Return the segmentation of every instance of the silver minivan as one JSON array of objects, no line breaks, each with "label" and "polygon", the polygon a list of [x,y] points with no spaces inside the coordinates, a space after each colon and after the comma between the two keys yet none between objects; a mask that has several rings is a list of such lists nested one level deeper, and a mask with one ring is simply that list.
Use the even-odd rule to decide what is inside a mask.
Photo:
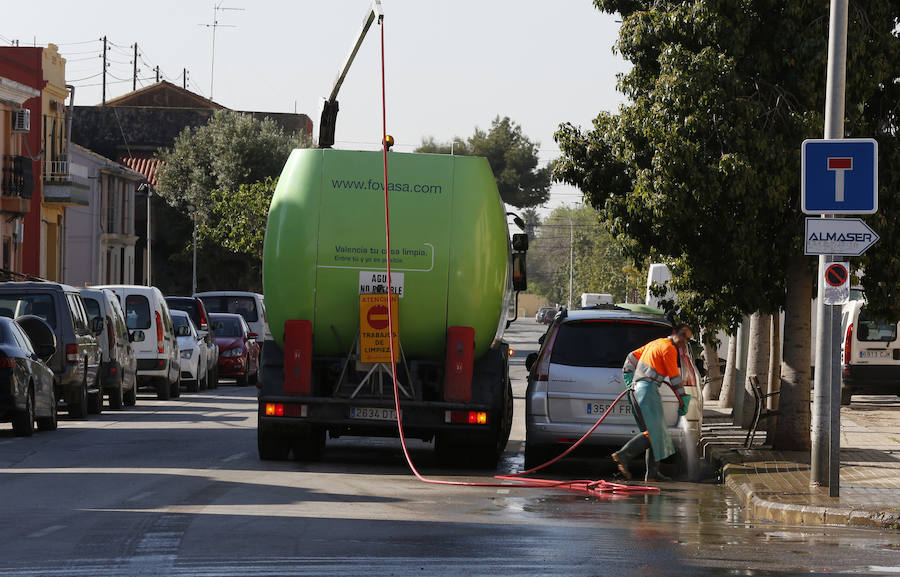
[{"label": "silver minivan", "polygon": [[[576,311],[560,311],[541,339],[541,350],[528,356],[525,367],[529,370],[526,393],[526,436],[525,459],[527,468],[541,464],[557,455],[583,436],[624,389],[622,367],[628,354],[653,340],[672,334],[672,326],[664,315],[636,312],[620,306],[610,305]],[[700,376],[687,349],[681,351],[680,362],[685,391],[692,396],[686,417],[678,416],[678,400],[668,387],[660,387],[669,432],[680,453],[680,458],[692,453],[699,439],[702,417],[702,396],[699,389]],[[613,409],[606,419],[585,442],[587,446],[616,448],[639,432],[627,398],[623,398]]]},{"label": "silver minivan", "polygon": [[134,406],[136,402],[137,385],[136,368],[136,358],[131,339],[142,340],[146,337],[141,331],[132,336],[127,329],[124,313],[115,294],[110,290],[90,288],[81,288],[80,292],[88,315],[92,322],[99,317],[104,327],[97,335],[101,353],[100,380],[103,391],[108,396],[110,409],[119,410],[126,406]]}]

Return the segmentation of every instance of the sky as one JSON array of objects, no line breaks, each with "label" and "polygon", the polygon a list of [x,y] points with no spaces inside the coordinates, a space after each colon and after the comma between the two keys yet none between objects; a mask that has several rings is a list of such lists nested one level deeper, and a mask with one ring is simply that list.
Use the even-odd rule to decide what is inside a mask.
[{"label": "sky", "polygon": [[[615,16],[598,12],[589,0],[383,0],[387,125],[399,151],[410,151],[429,135],[440,141],[470,136],[476,127],[487,129],[497,115],[511,117],[531,140],[539,142],[542,164],[560,155],[552,134],[563,121],[588,128],[598,112],[615,110],[625,99],[616,90],[616,75],[627,70],[627,63],[612,51],[618,30]],[[15,17],[0,21],[0,43],[7,45],[17,38],[21,45],[56,43],[67,60],[67,81],[76,86],[75,104],[90,105],[101,103],[101,37],[109,38],[107,99],[131,91],[133,44],[138,43],[139,86],[155,82],[154,67],[159,65],[163,78],[181,86],[183,68],[188,70],[189,89],[236,110],[307,113],[317,129],[320,100],[327,95],[371,4],[371,0],[218,0],[223,10],[215,13],[215,3],[207,0],[157,0],[152,3],[38,0],[17,4]],[[338,95],[339,109],[335,148],[379,149],[382,131],[379,27],[373,25]],[[547,208],[582,202],[579,190],[559,184],[553,186]],[[214,14],[220,26],[216,31],[214,86],[210,86],[212,58],[212,25]]]}]

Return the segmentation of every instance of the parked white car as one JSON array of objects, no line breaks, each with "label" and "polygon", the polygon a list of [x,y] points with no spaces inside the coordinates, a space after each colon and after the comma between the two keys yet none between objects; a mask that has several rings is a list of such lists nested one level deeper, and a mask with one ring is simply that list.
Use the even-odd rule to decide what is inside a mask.
[{"label": "parked white car", "polygon": [[188,392],[197,392],[208,387],[208,349],[205,341],[199,334],[190,317],[186,312],[174,309],[171,313],[180,353],[181,373],[181,380]]}]

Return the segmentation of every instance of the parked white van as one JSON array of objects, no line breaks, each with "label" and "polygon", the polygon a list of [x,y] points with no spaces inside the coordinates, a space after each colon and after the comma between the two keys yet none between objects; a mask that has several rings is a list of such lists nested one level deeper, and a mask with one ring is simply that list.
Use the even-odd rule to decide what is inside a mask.
[{"label": "parked white van", "polygon": [[193,296],[201,299],[208,313],[223,313],[240,314],[248,324],[252,332],[256,334],[259,344],[272,338],[268,327],[263,295],[251,292],[235,291],[209,291],[195,294]]},{"label": "parked white van", "polygon": [[155,388],[159,399],[165,400],[180,396],[180,364],[179,349],[170,312],[162,294],[156,287],[133,285],[104,285],[91,288],[111,290],[116,294],[125,313],[126,325],[130,333],[144,332],[144,340],[134,340],[133,345],[137,361],[138,386],[151,386]]},{"label": "parked white van", "polygon": [[865,300],[861,296],[856,300],[852,300],[842,307],[842,333],[844,340],[842,350],[842,366],[841,405],[850,405],[852,395],[864,393],[900,395],[900,341],[897,336],[900,322],[875,319],[867,313]]}]

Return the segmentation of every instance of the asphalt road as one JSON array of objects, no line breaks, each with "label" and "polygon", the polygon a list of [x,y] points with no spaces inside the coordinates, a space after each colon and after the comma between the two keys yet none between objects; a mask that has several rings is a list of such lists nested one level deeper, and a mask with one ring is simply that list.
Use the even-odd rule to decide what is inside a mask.
[{"label": "asphalt road", "polygon": [[[745,522],[736,501],[718,484],[665,483],[660,495],[602,499],[547,489],[466,488],[425,485],[410,476],[396,440],[342,439],[330,442],[323,463],[260,462],[255,449],[255,388],[226,386],[164,402],[142,394],[136,407],[79,422],[62,419],[59,430],[25,439],[13,437],[9,425],[0,425],[0,480],[3,522],[0,526],[0,575],[45,576],[167,575],[218,576],[321,575],[767,575],[881,573],[900,572],[900,534],[865,530],[800,528]],[[511,333],[516,420],[511,443],[498,470],[513,471],[522,467],[524,358],[535,346],[542,327],[525,318]],[[483,472],[437,470],[430,445],[415,442],[411,456],[426,474],[465,480],[490,480]],[[612,479],[612,469],[604,459],[580,459],[559,467],[553,475]]]}]

